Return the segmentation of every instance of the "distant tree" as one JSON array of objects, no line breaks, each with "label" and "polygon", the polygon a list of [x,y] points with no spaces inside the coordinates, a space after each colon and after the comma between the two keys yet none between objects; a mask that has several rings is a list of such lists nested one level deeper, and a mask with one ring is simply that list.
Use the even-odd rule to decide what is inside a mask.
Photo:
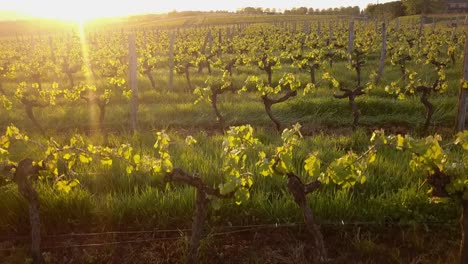
[{"label": "distant tree", "polygon": [[308,11],[308,8],[306,7],[301,7],[297,8],[293,8],[290,10],[285,10],[285,14],[302,15],[306,15]]},{"label": "distant tree", "polygon": [[326,15],[340,15],[355,16],[359,16],[361,13],[359,6],[350,6],[346,7],[333,8],[323,9],[318,9],[303,7],[288,9],[284,9],[284,14],[303,15],[309,14],[309,15],[313,14]]},{"label": "distant tree", "polygon": [[405,7],[401,1],[396,1],[392,2],[388,2],[383,4],[369,4],[364,10],[364,14],[370,17],[375,18],[379,18],[384,17],[390,19],[405,15]]},{"label": "distant tree", "polygon": [[444,0],[402,0],[402,3],[405,7],[407,15],[422,14],[427,14],[441,12],[444,10]]},{"label": "distant tree", "polygon": [[245,7],[238,10],[237,9],[237,13],[250,14],[262,14],[264,13],[262,8],[260,7]]},{"label": "distant tree", "polygon": [[297,10],[297,14],[302,15],[306,15],[308,11],[308,8],[306,7],[299,7]]}]

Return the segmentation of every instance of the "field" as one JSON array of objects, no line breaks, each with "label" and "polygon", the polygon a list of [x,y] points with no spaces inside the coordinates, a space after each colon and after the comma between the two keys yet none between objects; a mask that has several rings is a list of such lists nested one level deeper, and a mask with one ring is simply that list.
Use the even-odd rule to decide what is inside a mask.
[{"label": "field", "polygon": [[[5,134],[0,141],[0,168],[6,168],[0,176],[0,263],[24,263],[36,259],[34,250],[29,250],[31,202],[18,188],[22,161],[30,157],[40,172],[26,175],[38,195],[42,247],[41,254],[46,263],[219,263],[312,263],[317,250],[313,227],[319,226],[330,263],[454,263],[459,261],[460,218],[465,190],[466,170],[466,135],[454,133],[463,68],[464,32],[443,23],[422,25],[409,23],[410,19],[386,23],[387,48],[381,76],[378,82],[382,37],[382,24],[358,19],[353,22],[353,45],[348,47],[350,19],[333,20],[328,17],[240,16],[217,14],[205,17],[167,19],[162,25],[145,19],[112,32],[107,26],[78,28],[71,33],[6,34],[0,40],[0,130]],[[319,184],[306,197],[305,207],[289,187],[294,175],[304,183]],[[439,172],[450,181],[444,185],[442,195],[430,181]],[[305,208],[312,209],[313,220],[306,216]],[[136,108],[136,123],[132,123],[132,107]],[[385,130],[385,136],[373,131]]]}]

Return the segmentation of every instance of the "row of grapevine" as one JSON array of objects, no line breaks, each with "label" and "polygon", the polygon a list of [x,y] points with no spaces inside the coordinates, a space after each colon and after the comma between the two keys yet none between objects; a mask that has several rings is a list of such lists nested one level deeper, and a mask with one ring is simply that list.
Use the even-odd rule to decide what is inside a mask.
[{"label": "row of grapevine", "polygon": [[[31,227],[31,251],[35,263],[43,263],[41,249],[39,202],[33,183],[39,178],[43,180],[54,178],[56,188],[67,193],[80,182],[73,175],[74,166],[79,163],[86,164],[96,162],[108,167],[114,162],[124,163],[128,174],[141,172],[158,177],[163,177],[172,182],[180,182],[196,188],[197,193],[187,263],[196,263],[200,242],[203,238],[203,228],[205,224],[210,203],[217,199],[232,199],[239,205],[251,197],[249,191],[254,183],[254,171],[247,170],[246,160],[257,152],[258,173],[265,177],[287,176],[287,188],[302,212],[307,230],[310,234],[314,252],[310,252],[311,259],[319,264],[328,260],[325,244],[316,219],[307,199],[307,194],[319,191],[322,185],[332,184],[344,189],[352,188],[357,183],[364,184],[367,178],[366,167],[376,159],[378,149],[388,147],[413,153],[409,163],[412,169],[424,175],[431,188],[430,195],[436,199],[451,198],[459,201],[463,207],[462,228],[463,232],[468,232],[467,174],[468,158],[468,132],[460,132],[455,139],[444,145],[440,145],[441,137],[437,135],[421,139],[414,139],[408,135],[386,136],[383,131],[375,131],[371,139],[374,144],[360,154],[351,151],[327,164],[323,164],[320,159],[321,153],[317,150],[310,151],[302,166],[307,175],[300,175],[292,158],[301,146],[301,126],[298,124],[283,131],[281,137],[283,143],[272,150],[264,148],[261,141],[255,137],[253,128],[249,125],[230,128],[224,137],[222,149],[222,171],[218,172],[225,178],[218,187],[210,187],[200,178],[178,167],[171,161],[170,138],[164,131],[156,133],[155,156],[140,153],[138,149],[126,143],[114,148],[90,144],[77,134],[66,143],[60,144],[52,139],[44,142],[31,139],[13,126],[8,127],[0,139],[0,162],[3,181],[16,183],[21,194],[28,202]],[[11,150],[18,143],[33,145],[43,149],[43,156],[30,159],[12,160]],[[187,149],[198,142],[194,137],[188,135],[185,141]],[[468,256],[468,244],[462,241],[462,259]],[[60,168],[59,163],[64,163],[66,168]]]},{"label": "row of grapevine", "polygon": [[[463,36],[450,28],[424,34],[416,39],[417,29],[398,30],[392,26],[385,32],[387,49],[382,51],[379,33],[364,23],[351,22],[350,27],[330,27],[329,36],[317,33],[292,32],[272,25],[255,25],[235,31],[228,27],[188,30],[176,32],[163,31],[153,32],[141,31],[136,33],[137,69],[140,76],[148,78],[152,89],[160,91],[173,89],[173,73],[182,74],[186,81],[186,91],[198,94],[211,94],[210,89],[219,91],[226,90],[246,90],[233,84],[234,72],[243,73],[253,66],[266,74],[266,80],[260,76],[255,89],[265,95],[269,93],[278,94],[281,90],[282,83],[273,84],[273,75],[289,65],[298,70],[285,73],[281,80],[296,78],[297,71],[306,71],[310,76],[310,81],[288,90],[304,89],[306,93],[330,80],[334,62],[347,61],[348,69],[356,72],[355,80],[338,80],[336,87],[345,93],[336,95],[337,98],[349,98],[352,105],[353,118],[352,127],[357,127],[360,113],[352,98],[373,90],[378,80],[389,94],[394,94],[400,99],[404,99],[406,95],[419,93],[427,111],[424,130],[428,129],[434,109],[427,97],[432,93],[443,93],[448,90],[445,74],[446,68],[453,67],[461,59],[464,40]],[[27,115],[39,130],[44,130],[34,116],[34,108],[55,105],[57,97],[63,103],[81,98],[89,104],[96,105],[100,110],[99,127],[104,130],[106,107],[115,96],[121,94],[130,99],[132,89],[128,83],[128,76],[135,73],[128,68],[128,36],[123,33],[107,35],[75,36],[65,39],[58,37],[40,41],[28,41],[8,40],[2,42],[0,83],[17,83],[16,92],[4,88],[0,90],[2,103],[7,109],[17,102],[21,108],[25,107]],[[388,52],[387,61],[382,54],[381,61],[389,63],[401,69],[401,78],[381,83],[384,63],[380,63],[379,73],[363,71],[370,57],[380,52]],[[207,84],[210,88],[195,87],[192,80],[193,68],[197,68],[198,76],[207,68],[209,75]],[[168,67],[169,73],[168,82],[163,75],[157,77],[167,83],[168,87],[156,87],[155,73]],[[282,98],[277,99],[271,98],[265,100],[265,107],[270,109],[272,103],[283,102]],[[278,130],[282,128],[269,109],[267,112]],[[223,128],[224,122],[218,110],[214,107]],[[290,98],[294,92],[286,92]],[[318,80],[317,73],[324,76]],[[263,92],[267,87],[271,92]],[[432,66],[434,72],[428,73]],[[324,65],[327,60],[330,66]]]}]

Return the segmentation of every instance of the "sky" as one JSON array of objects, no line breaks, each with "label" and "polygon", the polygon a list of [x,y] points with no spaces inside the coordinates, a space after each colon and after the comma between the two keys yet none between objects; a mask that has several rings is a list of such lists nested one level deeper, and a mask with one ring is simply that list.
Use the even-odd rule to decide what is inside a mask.
[{"label": "sky", "polygon": [[314,1],[296,0],[283,1],[277,0],[219,0],[215,1],[211,0],[193,0],[189,1],[173,0],[168,1],[166,0],[0,0],[0,16],[8,14],[11,16],[13,13],[40,17],[77,20],[87,20],[100,17],[121,16],[137,14],[159,13],[163,13],[175,10],[179,11],[190,10],[222,10],[235,11],[240,8],[250,6],[255,7],[274,8],[281,9],[304,6],[322,9],[324,8],[346,6],[359,6],[363,9],[370,3],[382,3],[391,1],[393,0],[349,0],[345,1],[341,0]]}]

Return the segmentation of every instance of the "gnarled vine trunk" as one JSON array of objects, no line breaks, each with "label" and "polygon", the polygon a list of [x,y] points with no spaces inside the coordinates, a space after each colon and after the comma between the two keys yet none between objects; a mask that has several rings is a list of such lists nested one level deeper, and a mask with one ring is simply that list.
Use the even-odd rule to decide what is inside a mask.
[{"label": "gnarled vine trunk", "polygon": [[313,260],[313,263],[324,263],[327,259],[327,253],[323,236],[317,223],[316,222],[315,217],[307,201],[307,194],[312,192],[319,188],[322,184],[318,181],[316,181],[306,185],[293,173],[287,173],[288,181],[287,186],[289,191],[294,198],[295,203],[299,206],[303,214],[304,220],[305,225],[307,230],[310,234],[314,250],[310,256]]},{"label": "gnarled vine trunk", "polygon": [[82,94],[79,96],[89,104],[93,104],[97,106],[99,109],[99,114],[98,125],[101,132],[101,133],[105,133],[105,128],[104,121],[105,123],[106,105],[107,107],[106,101],[102,100],[96,95],[92,93],[88,95]]},{"label": "gnarled vine trunk", "polygon": [[315,71],[315,67],[313,66],[309,66],[309,70],[311,82],[312,84],[316,84]]},{"label": "gnarled vine trunk", "polygon": [[430,94],[432,89],[430,87],[420,86],[416,88],[416,90],[421,93],[420,102],[424,105],[426,112],[425,121],[423,129],[426,132],[429,128],[432,118],[433,115],[435,111],[434,106],[428,99],[428,97]]},{"label": "gnarled vine trunk", "polygon": [[359,120],[361,113],[355,100],[358,96],[364,95],[365,93],[366,92],[362,91],[363,87],[358,87],[353,90],[341,87],[340,90],[344,92],[343,93],[342,95],[334,95],[335,98],[341,99],[348,98],[352,113],[353,118],[352,127],[354,131],[358,126]]},{"label": "gnarled vine trunk", "polygon": [[74,86],[74,80],[72,72],[68,71],[66,71],[66,74],[69,80],[70,84],[70,88],[73,88]]},{"label": "gnarled vine trunk", "polygon": [[0,82],[0,94],[6,95],[6,94],[3,88],[2,82]]},{"label": "gnarled vine trunk", "polygon": [[193,217],[192,230],[186,264],[195,264],[199,262],[199,251],[200,243],[204,236],[203,227],[207,217],[209,201],[208,195],[216,197],[220,199],[230,199],[234,197],[235,191],[227,194],[221,194],[219,189],[215,189],[208,186],[199,178],[189,174],[179,168],[175,168],[167,175],[167,179],[170,181],[180,182],[196,188],[196,194],[195,211]]},{"label": "gnarled vine trunk", "polygon": [[186,65],[184,68],[185,77],[187,82],[188,88],[188,92],[192,93],[191,92],[193,91],[190,77],[190,65]]},{"label": "gnarled vine trunk", "polygon": [[220,112],[217,105],[217,98],[219,94],[221,94],[222,91],[218,90],[216,90],[212,92],[211,99],[211,104],[217,118],[218,124],[219,122],[220,128],[223,132],[225,128],[225,122],[224,118]]},{"label": "gnarled vine trunk", "polygon": [[460,225],[462,233],[462,235],[460,247],[460,263],[463,264],[468,264],[468,212],[468,201],[463,199],[462,204],[462,212],[460,221]]},{"label": "gnarled vine trunk", "polygon": [[18,163],[14,176],[14,180],[18,187],[19,192],[28,203],[30,225],[31,231],[31,253],[33,261],[33,264],[43,264],[44,262],[41,251],[41,233],[40,208],[38,195],[36,191],[30,182],[30,178],[38,178],[39,167],[37,165],[33,165],[33,160],[29,159],[24,159]]},{"label": "gnarled vine trunk", "polygon": [[34,114],[34,107],[45,107],[49,105],[48,103],[42,102],[38,102],[34,100],[30,100],[26,98],[22,98],[21,101],[21,103],[25,106],[25,110],[28,117],[32,122],[36,128],[37,129],[43,134],[45,134],[45,131],[37,120]]},{"label": "gnarled vine trunk", "polygon": [[272,108],[271,110],[272,105],[286,101],[288,99],[297,95],[297,91],[295,90],[291,90],[281,97],[282,98],[277,99],[273,99],[269,98],[266,94],[261,97],[264,104],[265,110],[267,114],[273,123],[277,131],[280,132],[281,130],[281,122],[273,115]]},{"label": "gnarled vine trunk", "polygon": [[156,86],[155,81],[151,73],[152,72],[147,72],[145,73],[151,84],[152,89],[155,90],[156,90]]}]

